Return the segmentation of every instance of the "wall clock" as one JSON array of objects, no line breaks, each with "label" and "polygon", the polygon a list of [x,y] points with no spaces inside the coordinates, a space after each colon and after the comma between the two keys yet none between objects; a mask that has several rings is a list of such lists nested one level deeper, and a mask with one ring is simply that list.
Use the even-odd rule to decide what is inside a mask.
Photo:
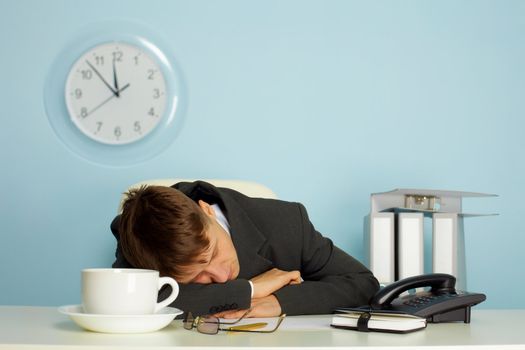
[{"label": "wall clock", "polygon": [[146,51],[138,46],[122,42],[110,42],[101,44],[89,49],[74,63],[69,72],[65,86],[65,99],[70,119],[82,133],[96,141],[108,144],[125,144],[135,142],[146,136],[157,127],[166,108],[167,91],[164,74],[157,61]]},{"label": "wall clock", "polygon": [[164,150],[172,143],[180,131],[185,109],[185,100],[182,76],[172,52],[173,45],[148,28],[133,22],[111,21],[97,23],[83,30],[69,42],[57,56],[49,71],[44,90],[44,98],[48,120],[59,139],[72,151],[83,158],[96,163],[115,166],[135,164],[150,159]]}]

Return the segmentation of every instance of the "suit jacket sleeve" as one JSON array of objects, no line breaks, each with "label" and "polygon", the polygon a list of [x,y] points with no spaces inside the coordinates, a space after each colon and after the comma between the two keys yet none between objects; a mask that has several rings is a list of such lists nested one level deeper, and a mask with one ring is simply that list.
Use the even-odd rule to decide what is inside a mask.
[{"label": "suit jacket sleeve", "polygon": [[[246,309],[250,307],[251,297],[251,287],[248,281],[244,279],[236,279],[225,283],[205,284],[179,284],[179,294],[176,299],[170,306],[177,308],[184,311],[191,311],[194,315],[213,314],[223,311],[234,309]],[[119,240],[118,224],[119,216],[117,216],[111,224],[111,230],[117,240],[117,247],[115,255],[116,259],[112,266],[114,268],[134,268],[125,258],[122,252]],[[170,295],[170,288],[168,287],[161,290],[159,294],[159,300],[164,300]]]},{"label": "suit jacket sleeve", "polygon": [[358,261],[340,249],[333,245],[332,241],[316,231],[309,220],[304,206],[298,204],[301,217],[302,234],[296,244],[302,245],[300,274],[304,280],[301,284],[286,286],[274,293],[280,303],[282,312],[290,315],[309,314],[325,314],[332,313],[335,308],[365,305],[378,289],[379,285],[372,273]]}]

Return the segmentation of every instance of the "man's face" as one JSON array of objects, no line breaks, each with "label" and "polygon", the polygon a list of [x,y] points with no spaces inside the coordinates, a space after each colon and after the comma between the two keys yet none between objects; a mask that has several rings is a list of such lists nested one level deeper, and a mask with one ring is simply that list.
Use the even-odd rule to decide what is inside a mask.
[{"label": "man's face", "polygon": [[239,273],[240,268],[236,251],[230,236],[216,220],[215,213],[209,204],[199,200],[199,205],[210,219],[210,223],[206,233],[210,241],[209,248],[201,254],[201,258],[205,263],[200,263],[186,268],[187,273],[184,277],[176,279],[181,283],[198,283],[202,284],[219,283],[223,283],[227,281],[236,279]]}]

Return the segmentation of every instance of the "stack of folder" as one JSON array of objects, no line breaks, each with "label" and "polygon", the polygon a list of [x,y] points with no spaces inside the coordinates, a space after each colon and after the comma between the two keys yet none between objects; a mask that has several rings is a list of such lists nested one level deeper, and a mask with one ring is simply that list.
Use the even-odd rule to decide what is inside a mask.
[{"label": "stack of folder", "polygon": [[466,289],[466,272],[463,221],[464,217],[496,215],[498,214],[475,214],[462,212],[462,197],[491,197],[496,195],[490,194],[469,192],[413,189],[397,189],[392,191],[371,194],[371,212],[365,219],[365,234],[366,263],[382,285],[387,285],[397,280],[425,273],[425,235],[424,228],[425,218],[432,219],[432,248],[428,253],[432,255],[432,272],[451,274],[457,278],[457,286],[462,290]]}]

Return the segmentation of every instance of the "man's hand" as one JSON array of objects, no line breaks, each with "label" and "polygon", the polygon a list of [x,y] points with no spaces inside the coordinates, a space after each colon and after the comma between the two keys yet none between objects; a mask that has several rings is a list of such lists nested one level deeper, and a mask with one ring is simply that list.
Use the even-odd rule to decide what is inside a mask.
[{"label": "man's hand", "polygon": [[[251,279],[253,286],[253,295],[250,310],[246,317],[273,317],[281,315],[281,307],[278,300],[272,293],[289,284],[300,284],[302,281],[299,271],[284,271],[274,268]],[[243,316],[246,310],[229,310],[213,315],[220,318],[235,319]]]},{"label": "man's hand", "polygon": [[[250,311],[246,317],[275,317],[281,315],[281,307],[277,299],[274,295],[270,295],[265,297],[252,299],[251,303],[251,307]],[[233,319],[237,319],[243,316],[246,310],[230,310],[213,315],[220,318]]]},{"label": "man's hand", "polygon": [[276,291],[289,284],[297,284],[301,283],[301,277],[299,271],[284,271],[274,268],[251,279],[253,286],[253,298],[256,299],[265,297],[269,296]]}]

